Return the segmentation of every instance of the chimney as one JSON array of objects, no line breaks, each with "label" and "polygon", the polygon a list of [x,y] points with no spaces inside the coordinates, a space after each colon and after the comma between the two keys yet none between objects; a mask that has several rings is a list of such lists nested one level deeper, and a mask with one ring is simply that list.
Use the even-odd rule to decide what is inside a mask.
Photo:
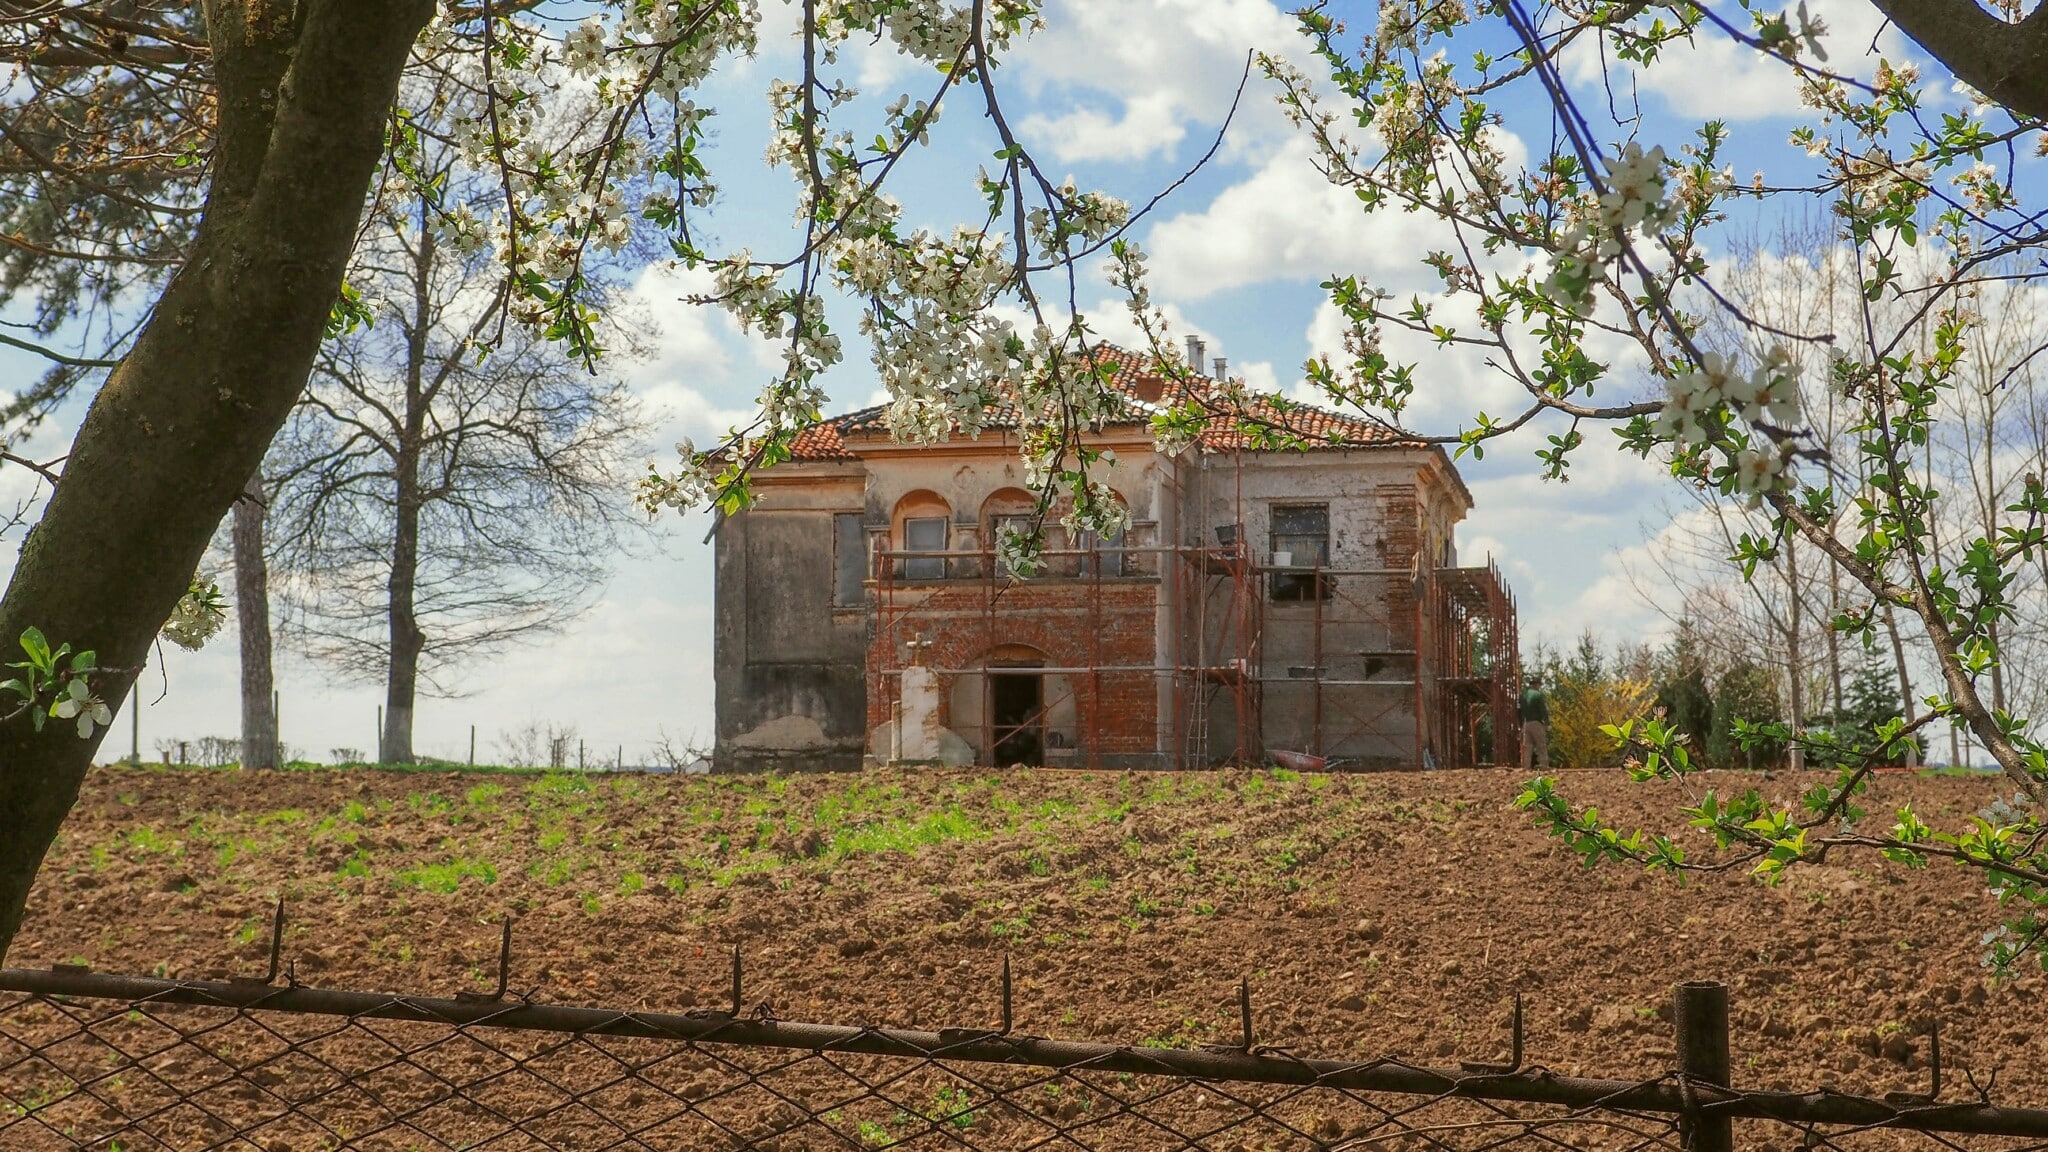
[{"label": "chimney", "polygon": [[1214,358],[1214,378],[1219,381],[1228,381],[1227,364],[1226,358],[1219,356]]},{"label": "chimney", "polygon": [[1205,359],[1205,349],[1204,342],[1197,336],[1190,334],[1186,338],[1188,361],[1193,371],[1199,374]]}]

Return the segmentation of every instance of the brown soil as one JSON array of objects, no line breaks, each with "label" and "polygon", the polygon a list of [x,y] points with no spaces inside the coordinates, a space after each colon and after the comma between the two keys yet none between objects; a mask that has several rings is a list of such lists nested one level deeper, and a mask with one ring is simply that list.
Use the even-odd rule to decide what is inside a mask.
[{"label": "brown soil", "polygon": [[[1433,1065],[1505,1056],[1512,993],[1527,996],[1527,1059],[1565,1075],[1655,1076],[1674,1063],[1667,1004],[1674,982],[1707,977],[1731,984],[1736,1081],[1743,1086],[1876,1092],[1925,1088],[1928,1025],[1939,1020],[1945,1064],[1997,1079],[2000,1103],[2048,1101],[2048,1046],[2039,975],[1994,985],[1980,966],[1980,935],[1998,919],[1982,884],[1959,868],[1912,872],[1865,857],[1799,871],[1775,889],[1734,874],[1677,883],[1612,865],[1589,871],[1510,806],[1520,777],[1496,771],[1302,778],[1261,773],[893,772],[848,776],[705,778],[322,772],[273,774],[105,769],[95,771],[40,880],[11,967],[87,962],[94,970],[192,977],[261,973],[274,897],[291,908],[284,952],[305,984],[442,995],[491,985],[501,917],[517,917],[511,986],[545,1001],[673,1011],[722,1003],[730,944],[744,952],[749,996],[787,1020],[929,1027],[994,1025],[1001,957],[1015,962],[1017,1030],[1056,1037],[1186,1045],[1237,1039],[1236,981],[1250,977],[1258,1042],[1334,1059],[1390,1054]],[[1632,785],[1617,774],[1569,773],[1563,788],[1624,824],[1676,829],[1693,785]],[[1910,800],[1929,823],[1951,827],[1997,795],[1997,780],[1893,775],[1874,785],[1873,812]],[[1811,779],[1709,773],[1704,785],[1794,797]],[[1711,851],[1690,832],[1680,839],[1696,857]]]}]

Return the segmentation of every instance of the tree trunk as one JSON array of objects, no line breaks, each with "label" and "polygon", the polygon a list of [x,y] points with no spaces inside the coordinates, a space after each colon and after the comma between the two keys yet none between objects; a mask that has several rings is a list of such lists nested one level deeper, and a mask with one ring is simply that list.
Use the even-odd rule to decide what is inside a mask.
[{"label": "tree trunk", "polygon": [[1805,768],[1805,752],[1802,742],[1804,734],[1804,669],[1801,652],[1802,636],[1802,610],[1798,581],[1794,538],[1788,533],[1785,544],[1786,569],[1789,595],[1788,661],[1790,726],[1793,738],[1788,751],[1789,767],[1796,772]]},{"label": "tree trunk", "polygon": [[416,617],[414,599],[418,557],[419,512],[416,450],[402,450],[398,488],[399,498],[392,567],[388,582],[389,610],[389,649],[385,719],[378,761],[390,764],[409,764],[415,761],[412,745],[413,717],[419,656],[424,642]]},{"label": "tree trunk", "polygon": [[1828,622],[1825,632],[1831,689],[1832,716],[1839,718],[1844,711],[1843,696],[1843,679],[1840,655],[1839,635],[1834,627],[1833,621],[1841,612],[1839,564],[1830,556],[1829,565],[1829,587]]},{"label": "tree trunk", "polygon": [[392,561],[387,584],[389,645],[385,723],[379,755],[381,763],[414,763],[412,741],[419,658],[425,642],[415,614],[422,496],[418,474],[428,405],[425,390],[428,340],[436,319],[431,292],[436,251],[433,228],[422,222],[413,256],[413,301],[407,336],[403,422],[393,463],[395,512]]},{"label": "tree trunk", "polygon": [[[219,103],[212,181],[192,255],[162,292],[132,349],[94,398],[40,522],[29,532],[0,608],[0,635],[10,647],[25,628],[38,626],[55,642],[95,650],[108,670],[93,685],[110,706],[123,701],[154,636],[183,595],[213,533],[254,471],[305,383],[335,299],[371,176],[383,152],[389,111],[410,47],[434,10],[431,0],[215,0],[205,6]],[[0,726],[0,962],[16,934],[35,874],[75,798],[105,729],[82,741],[70,724],[49,724],[37,733],[23,717]]]},{"label": "tree trunk", "polygon": [[277,719],[273,710],[272,642],[264,540],[265,509],[260,471],[252,474],[241,498],[234,504],[232,528],[241,679],[241,725],[240,762],[244,768],[276,769],[279,762]]},{"label": "tree trunk", "polygon": [[[1916,722],[1916,709],[1905,649],[1892,605],[1888,601],[1885,606],[1885,622],[1891,643],[1900,687],[1904,720],[1910,725]],[[1908,743],[1906,767],[1918,767],[1920,760],[1917,743]]]}]

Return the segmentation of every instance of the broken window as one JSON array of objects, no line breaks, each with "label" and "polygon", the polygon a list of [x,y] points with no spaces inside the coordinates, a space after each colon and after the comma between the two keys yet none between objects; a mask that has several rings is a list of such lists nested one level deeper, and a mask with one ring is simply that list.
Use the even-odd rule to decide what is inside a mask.
[{"label": "broken window", "polygon": [[834,542],[835,576],[833,604],[838,607],[857,606],[863,602],[864,584],[868,576],[869,550],[861,513],[839,513],[834,515]]},{"label": "broken window", "polygon": [[[915,517],[904,520],[905,541],[903,550],[914,553],[943,553],[947,547],[949,521],[943,517]],[[902,563],[902,574],[908,580],[938,580],[946,578],[946,562],[943,555],[905,557]]]},{"label": "broken window", "polygon": [[1271,574],[1271,598],[1276,601],[1298,601],[1329,598],[1329,578],[1313,570],[1329,564],[1329,513],[1327,504],[1308,505],[1276,505],[1271,508],[1271,564],[1278,570]]}]

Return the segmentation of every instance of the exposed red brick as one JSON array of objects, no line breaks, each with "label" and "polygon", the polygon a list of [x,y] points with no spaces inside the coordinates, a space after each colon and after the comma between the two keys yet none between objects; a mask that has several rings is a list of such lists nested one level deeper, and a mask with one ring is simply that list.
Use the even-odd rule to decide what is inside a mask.
[{"label": "exposed red brick", "polygon": [[[1003,585],[978,580],[931,586],[910,585],[894,591],[886,618],[878,619],[868,653],[870,730],[888,721],[897,695],[896,678],[885,671],[905,664],[903,643],[922,634],[931,641],[922,662],[937,668],[979,667],[991,649],[1012,645],[1027,646],[1043,653],[1047,667],[1063,668],[1154,665],[1157,582],[1149,579],[1084,580],[1047,579]],[[1149,672],[1098,671],[1073,675],[1078,736],[1084,762],[1088,754],[1148,754],[1157,751],[1157,693],[1155,676]],[[961,733],[974,743],[978,734]]]}]

